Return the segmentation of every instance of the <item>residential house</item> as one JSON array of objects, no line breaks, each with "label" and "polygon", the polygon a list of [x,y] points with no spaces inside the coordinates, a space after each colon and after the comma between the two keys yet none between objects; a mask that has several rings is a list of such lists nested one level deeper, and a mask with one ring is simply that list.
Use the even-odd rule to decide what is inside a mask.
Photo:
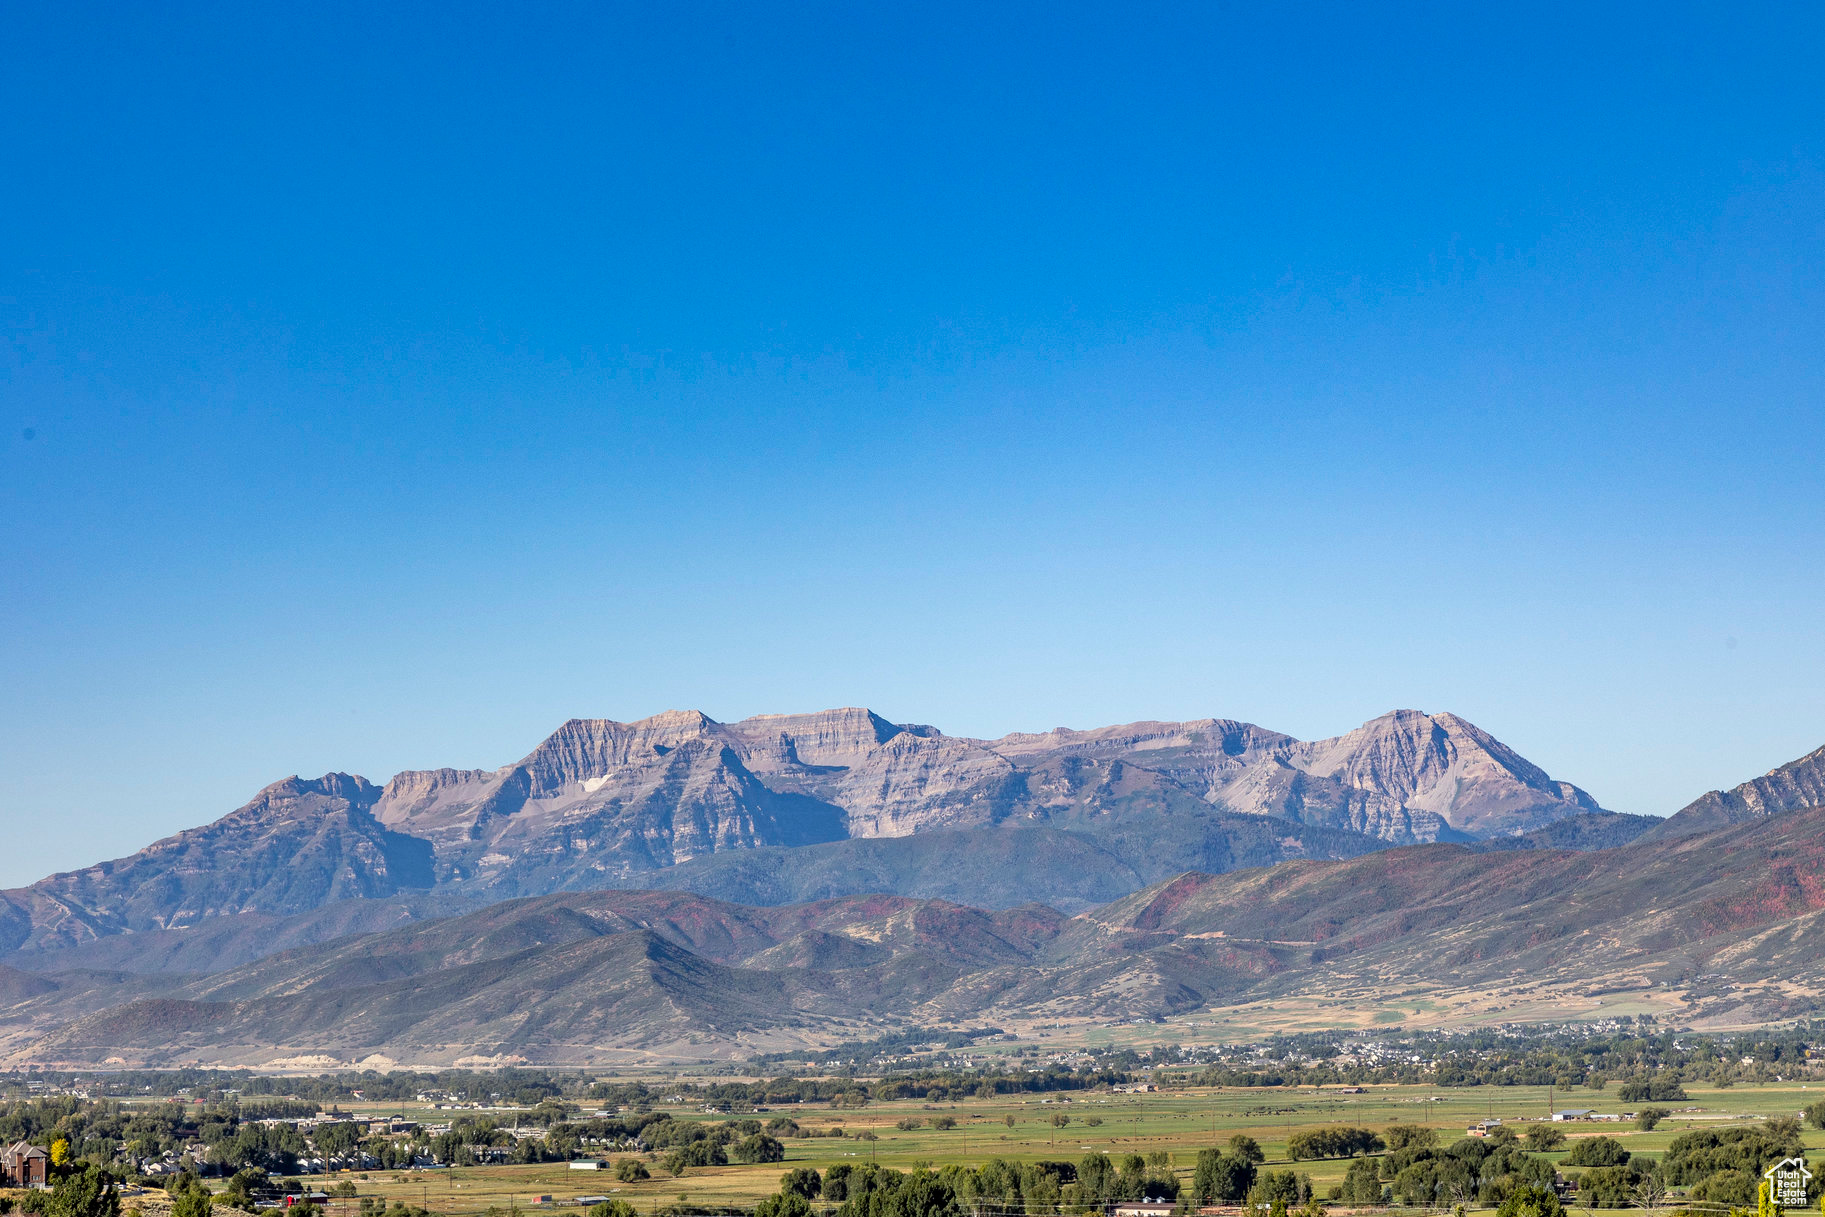
[{"label": "residential house", "polygon": [[48,1187],[50,1160],[48,1152],[42,1148],[22,1141],[0,1150],[0,1186],[42,1189]]}]

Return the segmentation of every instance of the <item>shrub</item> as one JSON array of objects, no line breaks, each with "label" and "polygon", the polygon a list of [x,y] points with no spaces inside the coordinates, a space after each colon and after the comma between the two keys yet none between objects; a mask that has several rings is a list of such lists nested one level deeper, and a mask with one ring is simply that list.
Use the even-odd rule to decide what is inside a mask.
[{"label": "shrub", "polygon": [[901,1131],[912,1131],[923,1127],[924,1121],[917,1117],[904,1117],[897,1121],[895,1127]]},{"label": "shrub", "polygon": [[650,1178],[650,1172],[643,1162],[635,1158],[629,1157],[620,1160],[617,1164],[615,1170],[615,1175],[618,1180],[625,1183],[633,1183]]}]

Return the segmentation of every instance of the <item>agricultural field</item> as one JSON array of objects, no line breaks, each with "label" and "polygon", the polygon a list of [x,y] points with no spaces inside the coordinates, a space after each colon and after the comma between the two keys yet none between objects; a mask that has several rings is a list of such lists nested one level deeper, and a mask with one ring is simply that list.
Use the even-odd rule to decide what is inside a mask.
[{"label": "agricultural field", "polygon": [[[1198,1149],[1221,1146],[1238,1132],[1258,1140],[1271,1167],[1287,1167],[1287,1140],[1302,1129],[1344,1124],[1378,1131],[1391,1124],[1421,1124],[1438,1129],[1441,1145],[1455,1140],[1474,1122],[1495,1117],[1524,1129],[1550,1111],[1546,1087],[1480,1087],[1454,1090],[1412,1086],[1374,1086],[1358,1096],[1309,1089],[1196,1089],[1144,1094],[1072,1093],[1067,1101],[1035,1095],[950,1103],[882,1102],[857,1110],[781,1106],[758,1114],[762,1120],[785,1115],[813,1134],[841,1127],[847,1135],[786,1137],[784,1163],[694,1168],[675,1178],[641,1154],[653,1178],[635,1183],[619,1183],[611,1170],[585,1173],[564,1164],[482,1166],[336,1176],[353,1180],[360,1194],[455,1214],[530,1208],[535,1196],[550,1195],[556,1207],[573,1206],[580,1195],[625,1199],[643,1213],[672,1203],[750,1205],[777,1189],[782,1172],[801,1165],[822,1169],[844,1162],[874,1161],[902,1170],[950,1164],[978,1165],[991,1157],[1076,1160],[1087,1154],[1169,1153],[1174,1172],[1188,1181]],[[1825,1086],[1794,1084],[1721,1088],[1688,1085],[1690,1100],[1665,1103],[1674,1113],[1653,1132],[1638,1131],[1631,1120],[1560,1123],[1569,1142],[1548,1157],[1559,1161],[1579,1138],[1614,1135],[1639,1156],[1656,1159],[1683,1130],[1789,1115],[1825,1096]],[[1601,1090],[1552,1091],[1551,1106],[1617,1114],[1636,1108]],[[1344,1176],[1346,1160],[1291,1163],[1311,1176],[1321,1196]],[[755,1118],[711,1115],[672,1107],[677,1120]],[[1825,1132],[1806,1131],[1808,1152],[1825,1152]],[[957,1121],[954,1129],[933,1129],[929,1121],[945,1115]],[[345,1207],[353,1217],[358,1200],[332,1203]],[[910,1119],[924,1122],[916,1129],[897,1127]]]}]

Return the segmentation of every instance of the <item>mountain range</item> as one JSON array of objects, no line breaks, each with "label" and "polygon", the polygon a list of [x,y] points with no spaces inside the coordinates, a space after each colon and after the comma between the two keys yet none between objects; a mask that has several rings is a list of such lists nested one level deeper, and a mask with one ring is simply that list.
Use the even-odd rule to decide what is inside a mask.
[{"label": "mountain range", "polygon": [[1166,1018],[1244,1001],[1317,1000],[1373,1005],[1390,993],[1451,992],[1464,1002],[1525,985],[1571,995],[1636,989],[1699,1017],[1767,1020],[1805,1010],[1822,977],[1814,930],[1822,908],[1820,751],[1727,792],[1711,792],[1667,820],[1608,812],[1457,716],[1395,711],[1333,740],[1306,741],[1223,719],[969,740],[852,709],[720,724],[698,713],[569,722],[517,763],[490,770],[410,771],[380,786],[347,774],[278,782],[229,815],[125,858],[0,894],[0,1060],[144,1064],[499,1060],[579,1063],[733,1056],[860,1037],[897,1026]]},{"label": "mountain range", "polygon": [[[223,916],[294,916],[349,899],[405,898],[414,908],[447,912],[500,899],[577,889],[684,884],[709,895],[753,895],[756,852],[821,847],[827,873],[873,873],[884,890],[1000,906],[1036,898],[1082,908],[1187,869],[1221,871],[1298,857],[1345,857],[1391,845],[1523,834],[1568,817],[1608,814],[1579,788],[1557,780],[1458,716],[1396,710],[1337,738],[1309,742],[1237,721],[1150,722],[981,740],[950,737],[929,726],[892,723],[864,708],[718,722],[699,712],[668,712],[635,722],[570,720],[518,762],[496,768],[400,772],[382,786],[346,773],[278,781],[215,823],[162,840],[133,855],[0,894],[0,952],[49,952],[114,935],[168,930]],[[997,874],[945,876],[955,890],[939,894],[890,872],[930,870],[931,849],[854,844],[1011,827],[1049,830],[1025,843],[1040,856],[1023,883]],[[804,871],[808,859],[773,857],[777,874]],[[787,880],[779,900],[819,894]]]}]

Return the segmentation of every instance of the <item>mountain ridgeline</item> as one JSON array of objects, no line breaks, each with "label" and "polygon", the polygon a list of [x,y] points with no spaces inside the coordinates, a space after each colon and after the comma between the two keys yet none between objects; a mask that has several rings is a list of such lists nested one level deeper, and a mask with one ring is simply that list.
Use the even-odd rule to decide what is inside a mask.
[{"label": "mountain ridgeline", "polygon": [[1694,1020],[1765,1021],[1814,1012],[1825,978],[1820,752],[1726,792],[1711,792],[1668,821],[1607,812],[1458,717],[1396,711],[1336,739],[1304,742],[1238,722],[1151,723],[972,741],[847,710],[719,723],[697,713],[566,724],[521,761],[498,769],[402,772],[382,787],[346,774],[280,781],[231,814],[122,859],[0,894],[0,1064],[581,1063],[745,1057],[912,1027],[1166,1018],[1239,1002],[1288,1001],[1361,1015],[1400,995],[1428,993],[1481,1017],[1507,1017],[1521,999],[1550,1019],[1619,991]]},{"label": "mountain ridgeline", "polygon": [[1397,710],[1333,740],[1305,741],[1237,721],[1152,722],[975,740],[888,720],[863,708],[718,722],[698,712],[668,712],[635,722],[570,720],[521,760],[499,768],[404,771],[382,786],[346,773],[278,781],[228,816],[116,860],[0,894],[0,952],[49,953],[123,934],[158,934],[220,918],[293,919],[351,900],[391,900],[410,917],[477,907],[496,900],[568,890],[678,887],[713,896],[782,902],[871,891],[942,897],[989,908],[1040,900],[1068,910],[1103,902],[1185,869],[1219,872],[1304,857],[1346,858],[1393,845],[1516,836],[1574,817],[1610,816],[1579,788],[1557,780],[1458,716]]}]

